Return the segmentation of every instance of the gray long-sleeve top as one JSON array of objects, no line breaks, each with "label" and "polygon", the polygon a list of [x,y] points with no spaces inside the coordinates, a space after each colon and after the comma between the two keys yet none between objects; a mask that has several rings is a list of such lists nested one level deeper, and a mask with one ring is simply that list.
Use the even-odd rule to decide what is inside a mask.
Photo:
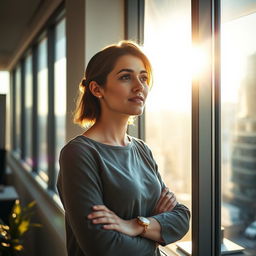
[{"label": "gray long-sleeve top", "polygon": [[87,215],[92,212],[92,206],[103,204],[113,211],[120,217],[128,220],[138,216],[153,217],[160,223],[161,229],[161,235],[165,245],[176,241],[182,238],[188,230],[190,214],[188,209],[183,204],[178,204],[172,211],[163,213],[153,216],[152,212],[160,196],[162,190],[165,186],[158,172],[157,167],[150,150],[145,143],[140,140],[130,137],[130,143],[126,146],[113,146],[100,143],[81,135],[69,142],[62,150],[60,156],[60,169],[57,186],[65,211],[67,246],[68,256],[153,256],[160,255],[159,250],[156,246],[154,241],[139,236],[132,237],[116,231],[102,229],[102,225],[98,224],[92,224],[91,220],[87,219]]}]

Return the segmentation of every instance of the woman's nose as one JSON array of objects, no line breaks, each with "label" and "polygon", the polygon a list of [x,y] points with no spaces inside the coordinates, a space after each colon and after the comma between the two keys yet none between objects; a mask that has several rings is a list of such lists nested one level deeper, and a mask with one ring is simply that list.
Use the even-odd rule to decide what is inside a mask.
[{"label": "woman's nose", "polygon": [[136,91],[142,91],[144,87],[143,83],[141,82],[140,78],[136,78],[135,81],[135,83],[133,89]]}]

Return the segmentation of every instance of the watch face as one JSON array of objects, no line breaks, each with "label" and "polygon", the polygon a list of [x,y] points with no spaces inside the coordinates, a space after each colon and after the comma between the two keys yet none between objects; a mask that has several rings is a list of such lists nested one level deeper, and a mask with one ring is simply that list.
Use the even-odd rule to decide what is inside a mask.
[{"label": "watch face", "polygon": [[145,218],[146,217],[139,216],[138,219],[145,225],[149,225],[150,223],[149,219]]}]

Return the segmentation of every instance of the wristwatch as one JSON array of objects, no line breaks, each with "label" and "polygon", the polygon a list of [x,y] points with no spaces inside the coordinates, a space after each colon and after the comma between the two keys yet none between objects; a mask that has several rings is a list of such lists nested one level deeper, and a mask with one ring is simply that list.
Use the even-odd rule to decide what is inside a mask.
[{"label": "wristwatch", "polygon": [[137,219],[137,223],[142,226],[144,227],[144,229],[142,233],[140,234],[144,234],[145,233],[147,229],[150,224],[150,220],[147,218],[140,216],[138,216]]}]

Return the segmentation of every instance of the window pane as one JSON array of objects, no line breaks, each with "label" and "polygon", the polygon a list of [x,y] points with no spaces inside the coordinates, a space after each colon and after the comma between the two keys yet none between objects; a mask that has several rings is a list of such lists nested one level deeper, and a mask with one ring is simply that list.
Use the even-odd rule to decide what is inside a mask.
[{"label": "window pane", "polygon": [[256,18],[256,1],[232,1],[222,0],[221,49],[221,54],[222,68],[221,72],[222,116],[222,226],[224,226],[224,236],[236,243],[245,247],[251,255],[256,255],[256,147],[256,71],[256,38],[255,34]]},{"label": "window pane", "polygon": [[16,88],[15,86],[16,93],[15,97],[16,109],[16,124],[15,131],[16,149],[15,149],[18,154],[22,153],[21,152],[21,113],[21,68],[19,64],[16,69],[15,77],[16,83]]},{"label": "window pane", "polygon": [[25,127],[26,125],[25,134],[25,142],[26,146],[25,159],[27,163],[31,166],[32,166],[32,151],[31,153],[32,137],[32,57],[30,54],[25,60]]},{"label": "window pane", "polygon": [[[173,1],[165,0],[160,1],[156,0],[147,0],[145,6],[144,50],[153,64],[153,87],[149,94],[146,109],[146,141],[152,149],[155,158],[158,164],[159,170],[167,186],[176,193],[178,201],[186,205],[191,209],[191,86],[192,82],[190,68],[190,64],[188,60],[191,50],[191,7],[190,0]],[[189,234],[182,240],[190,240],[190,231]]]},{"label": "window pane", "polygon": [[38,82],[38,126],[39,154],[39,170],[43,178],[47,180],[46,170],[47,172],[47,125],[48,103],[48,83],[47,54],[47,39],[45,39],[40,42],[38,49],[38,72],[37,76]]},{"label": "window pane", "polygon": [[0,94],[7,94],[8,96],[9,92],[9,72],[7,71],[0,71],[0,82],[1,80],[0,89]]},{"label": "window pane", "polygon": [[55,30],[56,35],[55,50],[55,60],[54,69],[55,79],[54,84],[55,90],[54,95],[55,93],[55,107],[54,105],[55,112],[55,116],[56,124],[55,122],[56,132],[56,170],[60,169],[59,168],[58,163],[59,153],[61,149],[65,143],[65,135],[66,135],[65,131],[66,127],[65,128],[66,106],[66,43],[65,24],[65,20],[62,20],[56,27],[56,32]]}]

